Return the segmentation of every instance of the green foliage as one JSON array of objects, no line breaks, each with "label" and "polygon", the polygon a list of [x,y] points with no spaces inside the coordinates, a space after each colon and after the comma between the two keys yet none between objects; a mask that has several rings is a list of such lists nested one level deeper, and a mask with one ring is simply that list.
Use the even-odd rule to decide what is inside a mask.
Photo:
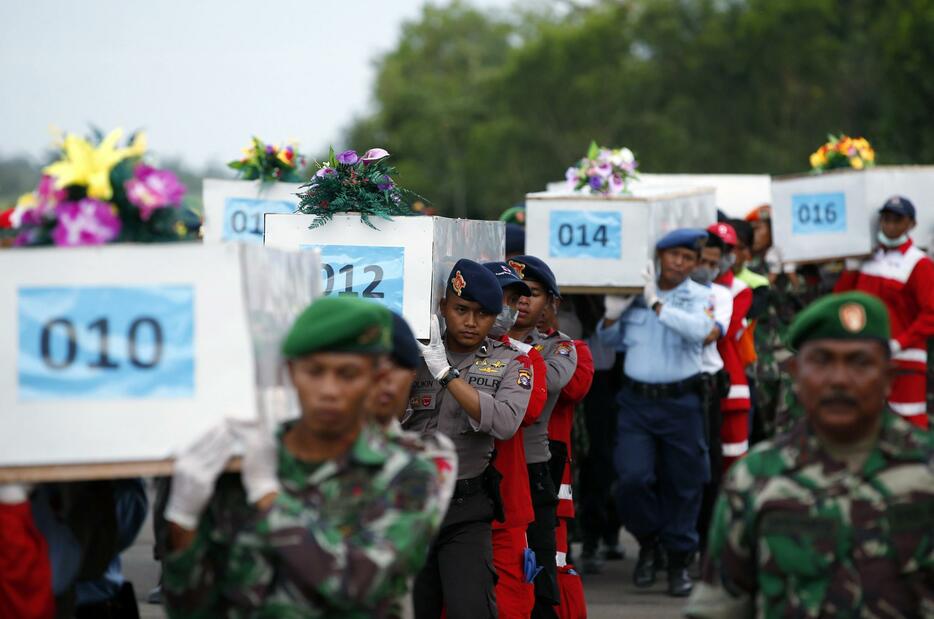
[{"label": "green foliage", "polygon": [[355,122],[347,134],[351,144],[381,143],[392,149],[397,166],[407,185],[431,198],[442,214],[492,218],[528,193],[561,178],[591,139],[611,147],[627,146],[639,154],[641,172],[746,173],[788,173],[808,170],[810,154],[828,132],[865,136],[875,148],[881,164],[934,162],[934,20],[934,0],[598,0],[585,6],[564,2],[565,11],[533,15],[525,12],[511,21],[457,1],[447,8],[426,7],[418,21],[406,25],[397,48],[381,59],[375,88],[376,112]]}]

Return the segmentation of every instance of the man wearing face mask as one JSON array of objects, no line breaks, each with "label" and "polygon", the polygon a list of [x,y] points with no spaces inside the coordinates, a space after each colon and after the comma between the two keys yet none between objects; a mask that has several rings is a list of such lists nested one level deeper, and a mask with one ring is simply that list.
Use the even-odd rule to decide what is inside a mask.
[{"label": "man wearing face mask", "polygon": [[733,306],[733,297],[729,290],[720,284],[713,283],[718,276],[725,247],[718,235],[708,232],[705,246],[701,249],[701,257],[697,267],[690,276],[694,281],[709,288],[713,298],[713,313],[715,322],[713,328],[704,341],[702,357],[702,404],[705,418],[711,471],[710,481],[705,484],[698,522],[699,546],[701,553],[705,552],[707,533],[722,474],[722,444],[720,436],[722,421],[720,399],[727,395],[730,387],[729,376],[724,369],[724,364],[716,343],[726,334],[731,321]]},{"label": "man wearing face mask", "polygon": [[879,247],[866,262],[847,261],[847,270],[842,274],[834,288],[835,292],[858,290],[877,296],[885,302],[891,322],[892,339],[890,345],[898,370],[888,402],[891,409],[918,427],[926,429],[929,425],[926,396],[927,341],[934,332],[934,264],[911,240],[909,233],[916,225],[915,207],[906,197],[894,196],[886,201],[880,210],[878,238]]},{"label": "man wearing face mask", "polygon": [[543,358],[532,346],[509,338],[508,332],[514,325],[518,315],[517,307],[521,296],[531,296],[530,289],[506,262],[490,262],[483,265],[495,276],[503,291],[503,309],[497,317],[488,337],[508,342],[522,352],[528,359],[528,366],[532,371],[532,391],[522,425],[512,438],[494,441],[495,456],[492,463],[502,476],[501,491],[505,521],[493,523],[493,559],[497,574],[496,597],[499,619],[528,619],[534,605],[534,588],[526,573],[526,559],[530,557],[526,533],[528,525],[534,521],[534,515],[524,445],[523,429],[538,420],[547,398],[546,369]]},{"label": "man wearing face mask", "polygon": [[727,288],[733,299],[732,316],[727,330],[717,344],[719,352],[730,378],[730,390],[721,401],[722,422],[721,431],[723,471],[727,470],[733,463],[744,455],[748,449],[750,393],[744,365],[739,352],[739,340],[746,326],[745,320],[753,299],[752,291],[732,272],[735,261],[734,249],[738,243],[736,232],[729,224],[721,222],[710,226],[707,232],[719,237],[725,249],[719,274],[715,282]]},{"label": "man wearing face mask", "polygon": [[707,288],[690,280],[689,276],[696,267],[707,233],[703,230],[679,228],[662,237],[655,246],[660,275],[656,277],[655,261],[649,263],[643,273],[644,287],[642,296],[606,296],[604,317],[597,329],[597,335],[603,345],[625,348],[624,386],[617,398],[620,406],[614,459],[619,479],[617,500],[623,524],[640,544],[639,557],[633,575],[634,584],[642,589],[653,586],[663,551],[667,551],[669,595],[688,596],[693,586],[686,566],[697,548],[698,538],[696,527],[703,486],[709,479],[709,466],[699,391],[702,367],[702,348],[714,325],[711,293]]}]

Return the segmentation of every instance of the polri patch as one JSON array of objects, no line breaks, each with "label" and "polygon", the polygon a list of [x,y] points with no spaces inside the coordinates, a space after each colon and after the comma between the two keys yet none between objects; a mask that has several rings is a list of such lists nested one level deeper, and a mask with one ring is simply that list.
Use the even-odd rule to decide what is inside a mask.
[{"label": "polri patch", "polygon": [[557,354],[565,356],[570,356],[573,345],[571,342],[566,341],[562,341],[557,345],[556,352]]},{"label": "polri patch", "polygon": [[526,390],[530,390],[532,387],[532,375],[530,371],[526,369],[520,369],[518,372],[517,384]]}]

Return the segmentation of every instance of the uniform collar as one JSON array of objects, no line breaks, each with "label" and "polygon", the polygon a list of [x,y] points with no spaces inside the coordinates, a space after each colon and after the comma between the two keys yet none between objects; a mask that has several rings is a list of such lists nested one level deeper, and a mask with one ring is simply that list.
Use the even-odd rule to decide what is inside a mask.
[{"label": "uniform collar", "polygon": [[899,246],[894,248],[890,248],[880,244],[879,248],[883,253],[887,253],[897,251],[904,255],[913,246],[913,242],[910,237],[906,242]]},{"label": "uniform collar", "polygon": [[[867,477],[872,476],[892,461],[927,461],[934,456],[929,440],[925,441],[925,435],[917,431],[909,424],[892,413],[885,411],[883,415],[878,438],[863,467],[862,474]],[[775,444],[782,456],[782,471],[799,470],[809,465],[820,463],[825,473],[834,473],[846,468],[845,464],[832,459],[815,434],[811,425],[806,419],[802,419],[786,434],[776,440]]]},{"label": "uniform collar", "polygon": [[728,287],[732,285],[735,275],[732,270],[733,269],[729,269],[723,273],[722,272],[714,282]]},{"label": "uniform collar", "polygon": [[337,458],[313,464],[300,460],[290,453],[284,444],[284,436],[291,424],[283,425],[277,438],[279,443],[278,464],[279,476],[287,486],[297,489],[317,484],[346,470],[360,466],[369,467],[378,467],[384,465],[389,456],[388,438],[381,429],[370,423],[365,423],[355,441],[346,452]]}]

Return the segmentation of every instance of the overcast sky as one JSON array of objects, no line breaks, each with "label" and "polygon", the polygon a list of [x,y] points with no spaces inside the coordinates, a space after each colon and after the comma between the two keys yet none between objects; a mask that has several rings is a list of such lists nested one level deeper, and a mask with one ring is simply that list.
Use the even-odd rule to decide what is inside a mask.
[{"label": "overcast sky", "polygon": [[[0,156],[23,153],[38,157],[50,143],[50,125],[83,134],[91,123],[104,129],[121,126],[128,131],[139,127],[148,131],[151,150],[162,156],[179,156],[192,165],[233,159],[254,133],[270,142],[298,138],[304,152],[317,152],[334,142],[355,116],[365,113],[370,106],[375,58],[395,47],[403,22],[417,17],[426,0],[358,0],[354,1],[292,0],[261,2],[242,0],[3,0],[0,11]],[[480,7],[508,8],[513,0],[472,0]],[[433,0],[432,4],[447,5],[450,0]]]}]

